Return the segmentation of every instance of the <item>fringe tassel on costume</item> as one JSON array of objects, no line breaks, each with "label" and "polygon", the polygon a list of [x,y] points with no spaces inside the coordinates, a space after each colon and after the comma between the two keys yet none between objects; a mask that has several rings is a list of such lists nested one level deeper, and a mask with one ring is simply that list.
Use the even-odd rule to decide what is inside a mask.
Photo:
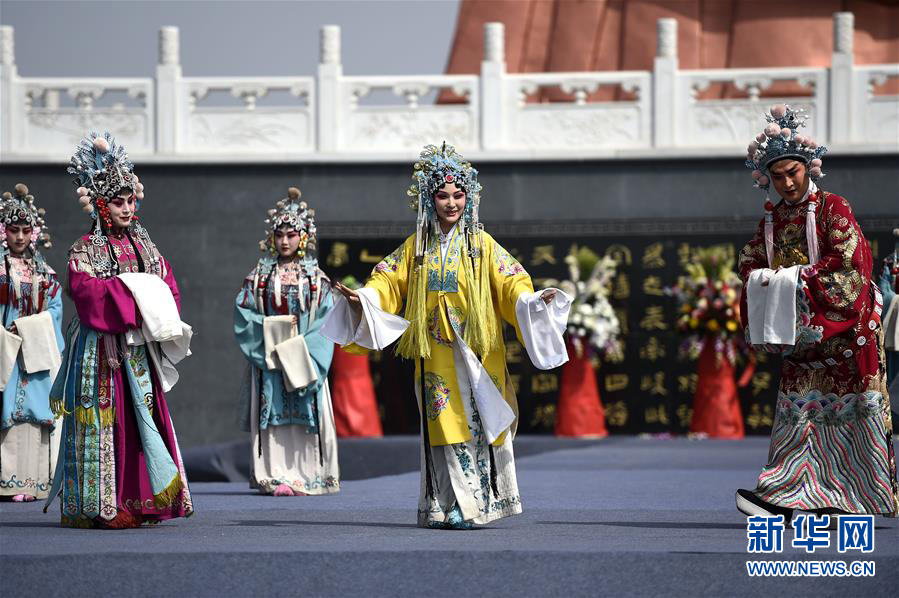
[{"label": "fringe tassel on costume", "polygon": [[180,475],[178,473],[163,491],[157,494],[154,494],[154,503],[157,508],[164,508],[170,506],[178,496],[182,489],[183,485]]},{"label": "fringe tassel on costume", "polygon": [[79,405],[75,407],[75,418],[81,425],[88,426],[94,426],[95,420],[94,410],[93,406],[85,407]]},{"label": "fringe tassel on costume", "polygon": [[[497,326],[490,285],[490,277],[489,264],[484,255],[483,240],[478,231],[466,238],[466,251],[469,255],[469,260],[462,259],[464,274],[471,298],[468,304],[467,322],[463,337],[467,345],[480,357],[486,356],[496,345],[498,337],[496,330]],[[470,239],[477,239],[477,243],[471,243]]]},{"label": "fringe tassel on costume", "polygon": [[54,399],[50,401],[50,407],[52,412],[56,418],[71,414],[71,412],[66,410],[64,404],[64,399]]},{"label": "fringe tassel on costume", "polygon": [[416,257],[408,287],[408,295],[404,317],[411,324],[398,341],[397,354],[406,359],[430,358],[430,343],[427,331],[427,316],[426,312],[427,292],[427,268],[422,257]]},{"label": "fringe tassel on costume", "polygon": [[[497,333],[497,324],[490,284],[490,265],[484,254],[483,239],[479,232],[466,236],[466,244],[465,253],[470,255],[470,260],[463,259],[462,268],[470,298],[464,335],[465,342],[477,355],[484,356],[495,348],[500,337]],[[427,331],[427,283],[428,269],[423,256],[415,259],[408,286],[408,294],[404,318],[411,324],[398,341],[397,354],[406,359],[430,358],[430,342]],[[428,251],[435,251],[435,247],[431,243]],[[477,239],[476,243],[472,243],[469,239]]]},{"label": "fringe tassel on costume", "polygon": [[105,409],[101,408],[100,411],[100,417],[101,427],[105,428],[113,426],[115,423],[115,409],[111,406]]}]

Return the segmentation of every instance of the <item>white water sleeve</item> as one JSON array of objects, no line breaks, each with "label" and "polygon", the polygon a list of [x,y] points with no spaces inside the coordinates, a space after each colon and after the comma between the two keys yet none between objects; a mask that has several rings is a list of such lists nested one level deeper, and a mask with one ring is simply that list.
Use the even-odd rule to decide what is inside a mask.
[{"label": "white water sleeve", "polygon": [[409,322],[403,318],[381,310],[379,296],[373,289],[361,288],[358,292],[362,308],[362,318],[357,318],[345,297],[335,293],[336,297],[334,308],[326,316],[321,329],[322,336],[342,346],[354,343],[371,350],[383,350],[401,336],[409,326]]},{"label": "white water sleeve", "polygon": [[[528,354],[535,367],[542,370],[547,370],[560,366],[569,360],[563,335],[567,326],[567,320],[573,298],[559,289],[546,289],[542,291],[533,293],[521,293],[515,305],[517,323]],[[548,305],[539,296],[546,290],[556,290],[556,295]]]}]

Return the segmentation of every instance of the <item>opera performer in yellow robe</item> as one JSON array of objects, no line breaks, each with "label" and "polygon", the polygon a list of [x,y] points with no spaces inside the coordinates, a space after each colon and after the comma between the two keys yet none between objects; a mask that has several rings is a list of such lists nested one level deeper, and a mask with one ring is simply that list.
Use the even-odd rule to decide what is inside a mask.
[{"label": "opera performer in yellow robe", "polygon": [[422,416],[422,477],[418,513],[418,526],[445,529],[469,529],[522,511],[515,469],[512,440],[518,409],[506,365],[501,319],[513,325],[535,366],[546,371],[568,361],[563,338],[572,297],[554,288],[535,293],[529,275],[515,259],[484,231],[477,218],[481,187],[476,170],[445,142],[442,147],[427,145],[414,165],[413,184],[408,192],[418,215],[416,232],[374,268],[365,286],[356,292],[336,282],[337,302],[323,325],[322,334],[352,351],[382,350],[399,338],[397,354],[416,362],[415,391]]}]

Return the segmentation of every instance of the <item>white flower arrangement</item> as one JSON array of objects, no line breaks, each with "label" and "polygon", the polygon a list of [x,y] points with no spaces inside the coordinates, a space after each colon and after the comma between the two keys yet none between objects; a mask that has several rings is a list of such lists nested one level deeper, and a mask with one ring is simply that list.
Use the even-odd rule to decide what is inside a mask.
[{"label": "white flower arrangement", "polygon": [[608,256],[600,258],[596,253],[585,247],[572,246],[570,253],[565,259],[569,272],[569,279],[564,281],[547,281],[548,286],[557,286],[565,292],[574,297],[567,328],[572,344],[579,357],[586,351],[594,351],[605,357],[620,357],[623,351],[620,337],[621,333],[619,320],[609,301],[610,288],[617,269],[617,262]]}]

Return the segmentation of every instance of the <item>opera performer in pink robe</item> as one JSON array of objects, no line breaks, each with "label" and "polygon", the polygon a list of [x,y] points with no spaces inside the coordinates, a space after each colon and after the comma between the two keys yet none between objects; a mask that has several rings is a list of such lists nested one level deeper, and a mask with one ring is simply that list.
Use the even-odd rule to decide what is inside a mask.
[{"label": "opera performer in pink robe", "polygon": [[121,529],[192,514],[193,508],[175,432],[164,394],[177,378],[170,353],[184,341],[189,343],[190,329],[179,320],[180,305],[178,288],[170,265],[160,253],[135,215],[144,196],[142,186],[123,147],[110,136],[93,133],[80,144],[67,170],[74,175],[80,203],[93,220],[92,231],[75,242],[69,252],[67,289],[78,313],[68,328],[66,351],[50,396],[56,410],[64,414],[60,456],[48,505],[60,493],[63,526]]}]

